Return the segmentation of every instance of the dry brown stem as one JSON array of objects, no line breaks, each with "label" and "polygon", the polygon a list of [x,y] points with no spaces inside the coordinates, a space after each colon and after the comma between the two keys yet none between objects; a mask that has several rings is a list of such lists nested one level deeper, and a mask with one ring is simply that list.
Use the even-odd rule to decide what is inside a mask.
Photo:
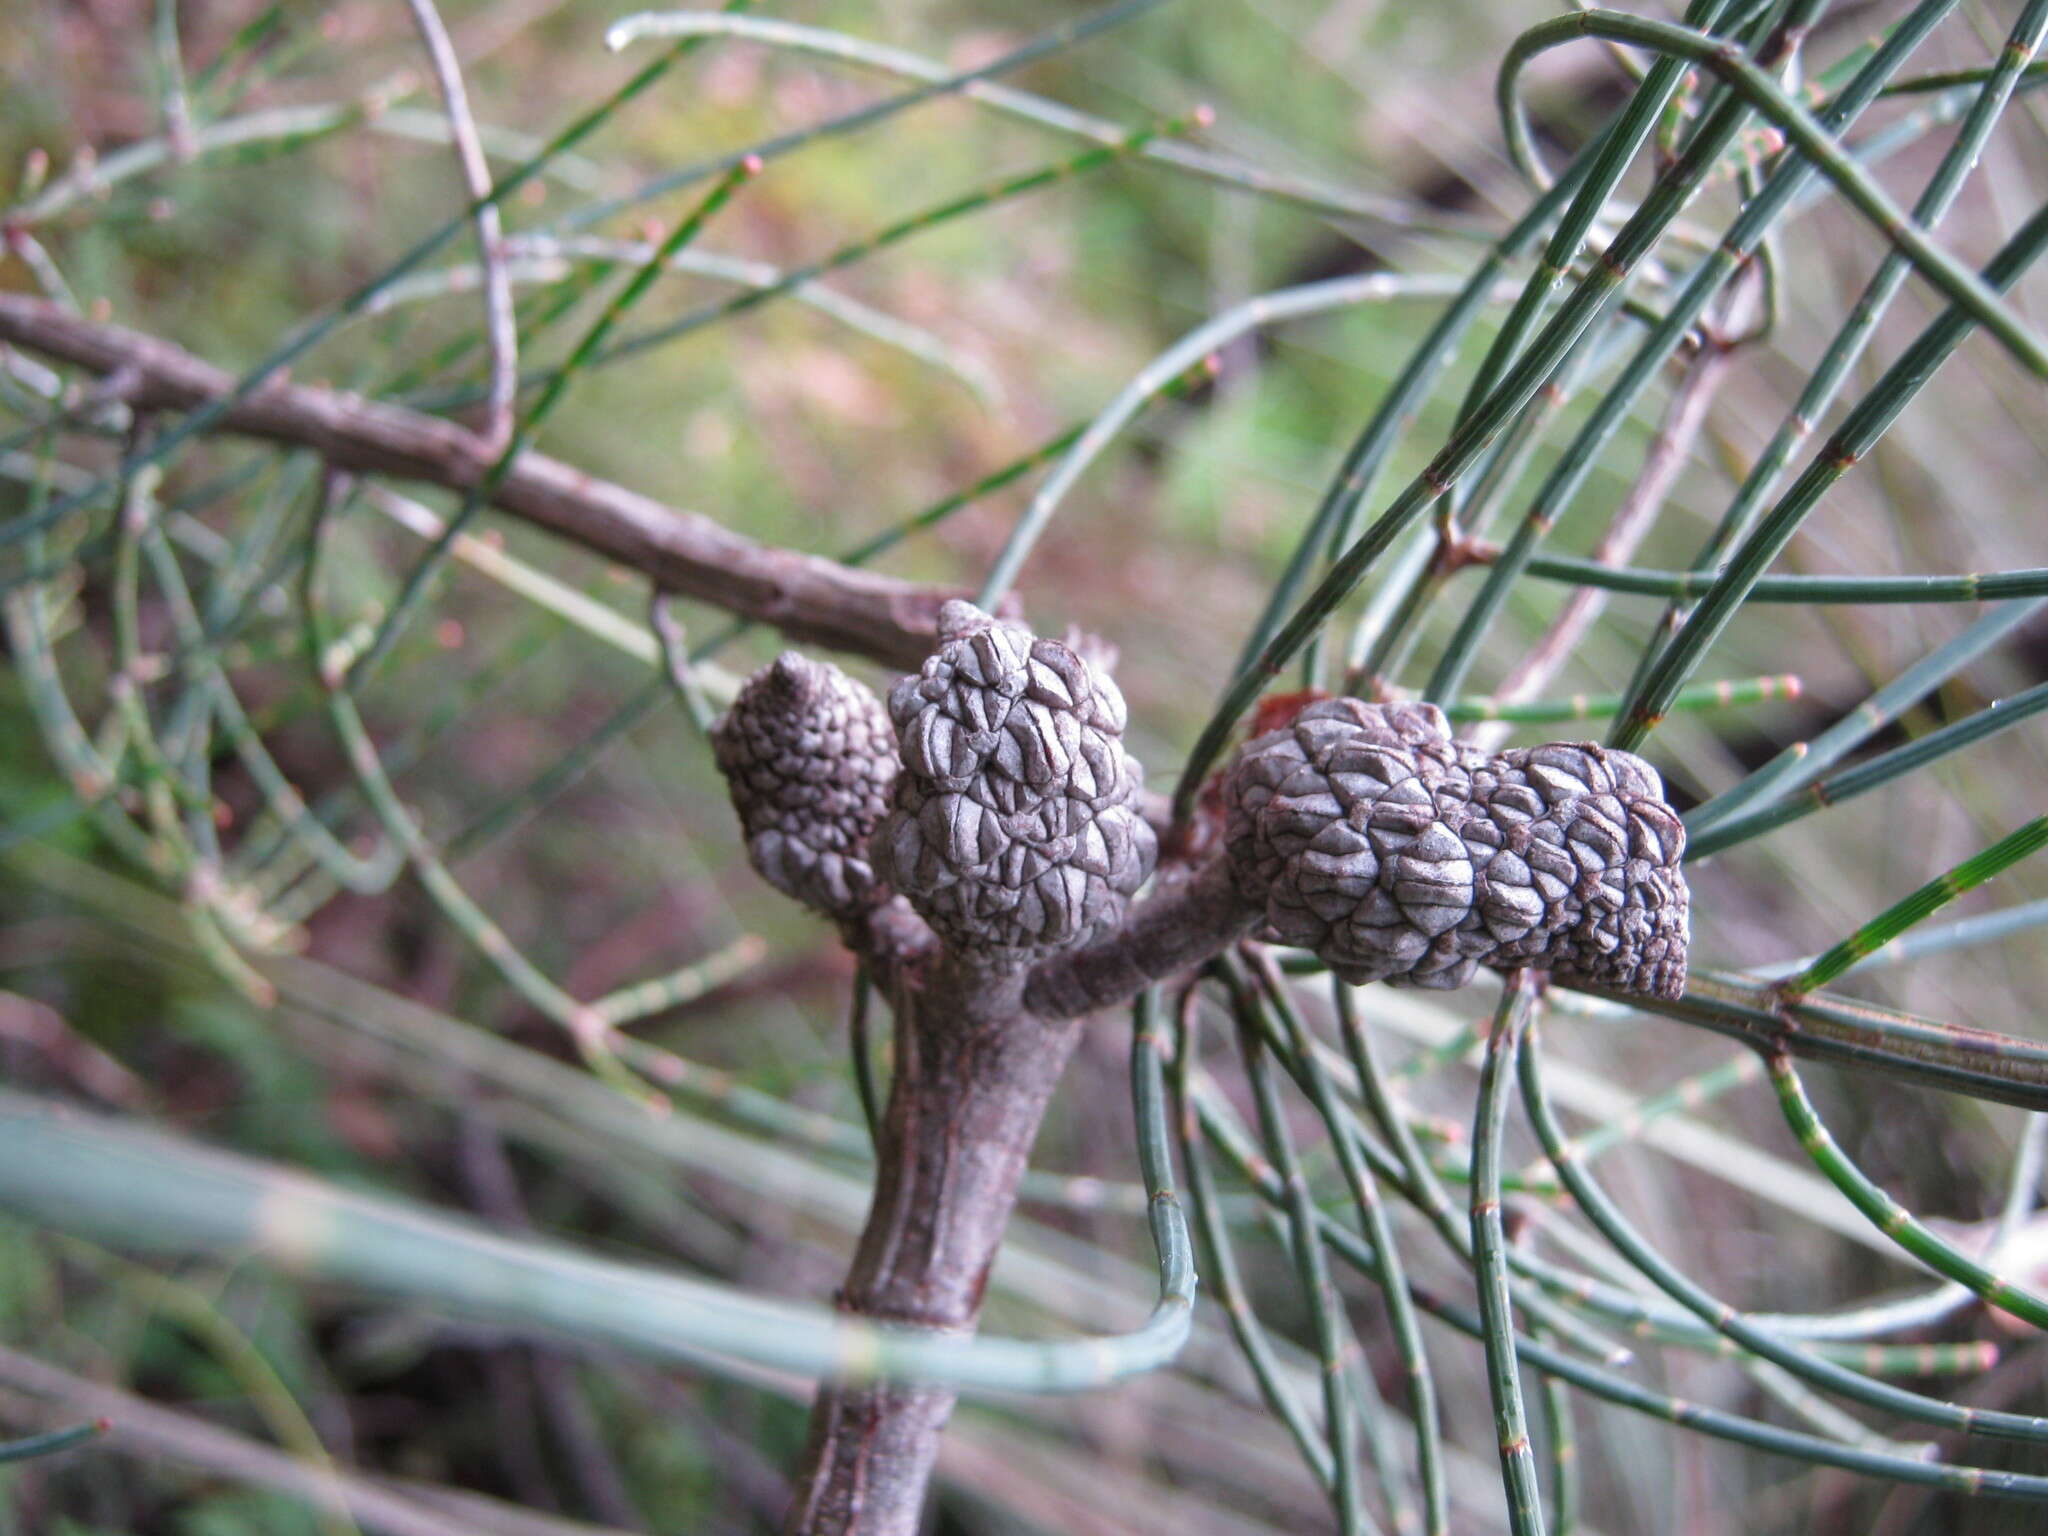
[{"label": "dry brown stem", "polygon": [[[660,587],[775,627],[794,638],[913,670],[932,649],[937,609],[962,594],[848,567],[826,558],[756,543],[697,513],[687,512],[539,453],[524,453],[491,497],[496,507],[642,573]],[[255,391],[222,415],[219,430],[317,450],[338,468],[467,490],[482,481],[496,457],[481,439],[457,423],[381,402],[278,380]],[[122,328],[93,322],[50,302],[0,292],[0,341],[120,380],[119,399],[137,410],[191,411],[229,397],[235,378],[170,342]]]},{"label": "dry brown stem", "polygon": [[[866,1225],[838,1302],[846,1311],[877,1320],[946,1332],[971,1332],[1038,1126],[1078,1035],[1077,1022],[1044,1020],[1022,1010],[1022,970],[988,970],[941,951],[924,964],[897,966],[890,988],[896,1019],[896,1071],[877,1149],[877,1182]],[[942,1386],[884,1383],[822,1386],[814,1405],[810,1440],[787,1530],[794,1536],[915,1536],[926,1486],[956,1394]]]}]

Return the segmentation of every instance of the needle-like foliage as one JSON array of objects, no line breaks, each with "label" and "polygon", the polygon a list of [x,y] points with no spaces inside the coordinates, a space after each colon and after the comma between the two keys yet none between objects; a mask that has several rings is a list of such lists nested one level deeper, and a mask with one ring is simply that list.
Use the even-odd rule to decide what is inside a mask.
[{"label": "needle-like foliage", "polygon": [[[706,1528],[737,1493],[677,1494],[692,1457],[729,1479],[795,1455],[787,1397],[817,1380],[943,1383],[975,1397],[944,1475],[1021,1521],[1077,1529],[1565,1532],[1573,1528],[2001,1531],[1999,1508],[2048,1502],[2048,1243],[2036,1209],[2048,1123],[2040,849],[2043,404],[2048,2],[1696,0],[1684,6],[1209,8],[1120,0],[1030,35],[990,11],[972,48],[896,46],[880,19],[714,10],[531,22],[515,5],[391,7],[361,51],[283,6],[237,6],[232,28],[156,0],[123,133],[48,156],[38,121],[0,127],[23,167],[0,207],[0,988],[0,1266],[7,1273],[0,1446],[33,1519],[95,1458],[154,1456],[313,1506],[327,1529],[445,1530],[453,1504],[352,1460],[338,1386],[487,1330],[591,1353],[488,1356],[547,1425],[523,1492],[617,1528]],[[1483,751],[1583,731],[1654,763],[1685,810],[1694,935],[1690,980],[1653,997],[1518,969],[1443,996],[1356,988],[1236,927],[1115,992],[1130,1049],[1083,1055],[1019,1196],[985,1337],[917,1332],[828,1307],[818,1257],[859,1231],[895,1066],[876,988],[743,882],[706,735],[772,634],[914,674],[947,597],[1099,630],[1121,653],[1134,745],[1174,783],[1118,812],[1162,849],[1152,902],[1197,890],[1220,842],[1216,774],[1237,745],[1326,695],[1432,703]],[[1117,1525],[1084,1526],[1070,1496],[1104,1468],[1056,1397],[1145,1377]],[[346,256],[216,279],[247,192],[282,240],[344,220]],[[1360,169],[1324,84],[1411,118],[1407,172]],[[160,1373],[247,1401],[288,1454],[139,1400]],[[720,1417],[724,1380],[761,1395],[758,1446]],[[1447,32],[1418,80],[1372,72],[1434,26]],[[569,61],[524,99],[495,53]],[[357,1336],[338,1297],[416,1309]],[[371,163],[393,194],[333,210]],[[189,1058],[211,1050],[239,1079],[224,1098]],[[1499,121],[1452,131],[1454,89]],[[479,1502],[470,1529],[533,1530]],[[772,1471],[749,1529],[780,1519]],[[1716,1526],[1706,1487],[1747,1503]]]}]

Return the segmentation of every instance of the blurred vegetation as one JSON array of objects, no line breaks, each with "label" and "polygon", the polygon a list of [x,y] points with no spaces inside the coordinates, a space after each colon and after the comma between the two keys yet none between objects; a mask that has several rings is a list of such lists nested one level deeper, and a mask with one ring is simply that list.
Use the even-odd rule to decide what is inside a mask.
[{"label": "blurred vegetation", "polygon": [[[817,1301],[858,1229],[867,1166],[843,1037],[851,964],[747,870],[700,731],[636,654],[459,563],[362,706],[407,804],[518,948],[576,999],[701,965],[631,1034],[704,1071],[669,1109],[669,1138],[597,1087],[564,1032],[510,986],[413,879],[359,895],[232,855],[265,806],[260,784],[217,749],[207,816],[230,848],[228,867],[273,905],[224,975],[170,888],[136,865],[51,762],[21,665],[0,665],[0,1075],[12,1087],[588,1250]],[[1002,77],[1131,130],[1213,108],[1214,124],[1186,137],[1333,198],[1261,196],[1133,156],[949,221],[832,274],[846,313],[780,300],[582,374],[540,437],[546,452],[766,541],[838,553],[1090,420],[1157,355],[1254,294],[1378,269],[1461,279],[1528,199],[1493,114],[1494,71],[1510,40],[1570,6],[1371,0],[1163,4]],[[186,1431],[229,1430],[209,1455],[119,1439],[0,1467],[0,1531],[205,1536],[351,1530],[351,1518],[276,1487],[253,1451],[336,1465],[439,1519],[444,1529],[521,1534],[774,1530],[801,1437],[805,1384],[758,1368],[686,1368],[568,1339],[536,1339],[221,1253],[172,1262],[0,1219],[0,1419],[8,1434],[49,1426],[14,1356],[175,1408]],[[239,371],[400,257],[462,206],[435,86],[405,5],[0,0],[0,289],[34,291],[55,271],[91,316],[164,337]],[[1075,484],[1018,593],[1039,628],[1102,634],[1121,651],[1134,749],[1169,790],[1347,445],[1443,304],[1440,290],[1247,331],[1139,416]],[[1598,1166],[1636,1224],[1716,1294],[1760,1312],[1818,1312],[1925,1287],[1800,1157],[1762,1072],[1740,1046],[1648,1016],[1561,1001],[1546,1032],[1554,1091],[1575,1120],[1626,1134]],[[1331,1515],[1208,1300],[1189,1352],[1174,1369],[1081,1398],[1002,1398],[965,1407],[941,1466],[944,1531],[1320,1531]],[[2048,738],[2031,726],[1694,866],[1696,958],[1728,972],[1767,970],[1824,948],[2040,812]],[[1994,571],[2039,565],[2048,392],[1976,336],[1803,527],[1774,571],[1873,574]],[[698,202],[705,180],[647,197],[654,179],[846,114],[902,88],[877,73],[714,38],[505,203],[506,235],[655,241]],[[1588,1530],[1998,1532],[2038,1528],[2034,1508],[1894,1487],[1769,1457],[1588,1401],[1576,1402],[1576,1457]],[[197,442],[167,465],[161,505],[192,504],[177,558],[209,577],[210,550],[257,550],[229,664],[243,705],[284,774],[359,856],[379,841],[298,651],[289,560],[309,510],[314,466],[226,438]],[[771,157],[694,248],[787,268],[1086,146],[957,96]],[[989,1325],[1036,1335],[1135,1328],[1153,1282],[1134,1161],[1123,1029],[1105,1023],[1061,1095]],[[1810,739],[1983,616],[1979,605],[1757,605],[1713,649],[1698,681],[1797,675],[1801,687],[1729,709],[1674,713],[1645,750],[1685,809]],[[1626,564],[1681,571],[1842,320],[1884,249],[1864,221],[1826,201],[1777,240],[1774,328],[1740,353],[1651,530]],[[1806,1074],[1836,1136],[1865,1171],[1965,1245],[2006,1201],[2027,1116],[1817,1067]],[[576,0],[451,0],[441,7],[501,173],[626,79],[651,45],[602,46],[621,10]],[[346,323],[293,373],[475,421],[485,363],[473,277]],[[2040,1040],[2048,952],[2024,929],[1855,973],[1846,990],[1887,1007]],[[1494,998],[1369,996],[1373,1027],[1446,1177],[1465,1174],[1481,1036]],[[787,18],[973,68],[1085,14],[1073,4],[817,3]],[[2048,95],[2021,89],[1941,235],[1973,267],[2043,203]],[[1915,1380],[1932,1396],[2048,1413],[2047,1351],[2004,1312],[1952,1310],[1906,1341],[1972,1346],[1982,1370]],[[46,584],[60,668],[73,698],[106,700],[117,582],[103,518]],[[1479,1348],[1432,1328],[1459,1530],[1505,1529]],[[179,157],[32,220],[37,185],[174,134],[175,74],[197,130],[295,109],[340,108],[320,129]],[[2048,630],[2030,616],[1870,739],[1873,750],[1924,737],[2043,680]],[[1879,1430],[1847,1425],[1720,1356],[1643,1345],[1639,1379],[1669,1392],[1860,1444]],[[1254,1215],[1243,1179],[1227,1183],[1247,1287],[1296,1387],[1314,1380],[1313,1321],[1277,1220]],[[374,624],[423,544],[366,501],[332,530],[323,579],[329,614]],[[1598,42],[1538,60],[1528,86],[1545,155],[1560,165],[1610,118],[1629,77]],[[1042,469],[992,492],[884,557],[905,576],[977,585],[1042,479]],[[1647,392],[1599,457],[1546,553],[1587,555],[1652,451],[1665,399]],[[621,277],[601,266],[522,285],[520,362],[557,366]],[[507,518],[484,536],[645,634],[644,582]],[[1586,634],[1545,699],[1626,689],[1664,610],[1624,596]],[[1466,679],[1468,695],[1492,692],[1548,629],[1572,588],[1519,581]],[[1420,469],[1454,426],[1503,305],[1459,352],[1381,479],[1380,501]],[[1491,537],[1505,537],[1613,376],[1603,354],[1509,478]],[[1909,204],[1948,145],[1901,95],[1857,125]],[[1929,37],[1912,72],[1980,68],[2013,23],[2014,5],[1965,4]],[[1511,1223],[1519,1240],[1599,1270],[1539,1159]],[[1461,571],[1419,615],[1400,665],[1383,682],[1419,688],[1485,572]],[[36,506],[42,436],[0,396],[0,516]],[[1867,389],[1942,302],[1911,282],[1856,367],[1845,399]],[[1911,7],[1827,6],[1807,46],[1818,71]],[[697,275],[668,276],[633,313],[628,332],[694,313],[735,289]],[[1942,922],[2048,898],[2048,871],[2022,862],[1943,911]],[[1399,1402],[1399,1362],[1379,1300],[1352,1288],[1359,1339],[1384,1395]],[[1473,1282],[1406,1208],[1412,1277],[1462,1301]],[[139,604],[140,645],[153,656],[177,647],[176,613],[156,585]],[[66,461],[104,473],[120,461],[118,430],[65,439]],[[1710,240],[1738,206],[1723,176],[1687,215]],[[1991,1466],[2048,1474],[2039,1446],[1971,1444]],[[733,674],[773,654],[776,638],[751,633],[721,656]],[[1327,1141],[1307,1155],[1334,1212],[1344,1204]],[[580,773],[543,799],[523,793],[595,741]],[[2031,275],[2009,302],[2039,330],[2048,287]],[[1220,1094],[1252,1116],[1234,1059],[1212,1062]],[[2048,1238],[2007,1254],[2048,1287]],[[723,616],[680,604],[693,640],[722,632]],[[466,233],[428,271],[468,268]],[[1525,742],[1578,733],[1555,723],[1516,727]],[[446,517],[459,498],[400,487]],[[1657,1095],[1719,1069],[1680,1105]]]}]

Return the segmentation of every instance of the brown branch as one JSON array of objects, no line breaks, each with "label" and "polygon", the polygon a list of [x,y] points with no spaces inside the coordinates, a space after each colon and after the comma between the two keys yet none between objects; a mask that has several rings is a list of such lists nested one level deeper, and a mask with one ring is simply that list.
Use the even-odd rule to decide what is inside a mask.
[{"label": "brown branch", "polygon": [[[932,650],[935,614],[943,601],[965,594],[855,569],[825,558],[759,544],[700,514],[684,511],[546,456],[523,453],[491,499],[498,508],[645,574],[659,587],[778,628],[791,637],[913,670]],[[222,431],[317,450],[340,468],[466,490],[482,481],[495,456],[476,436],[458,424],[386,403],[278,380],[231,406],[217,426]],[[123,328],[94,323],[46,301],[0,292],[0,341],[103,375],[123,375],[122,400],[137,409],[191,411],[231,395],[234,377],[169,342]]]},{"label": "brown branch", "polygon": [[[1023,972],[988,970],[941,951],[926,965],[901,965],[892,976],[897,1048],[896,1073],[876,1150],[877,1181],[866,1225],[838,1302],[848,1312],[875,1320],[946,1332],[971,1333],[1037,1129],[1078,1035],[1077,1023],[1043,1021],[1022,1009]],[[798,1536],[916,1536],[927,1484],[956,1395],[948,1388],[924,1384],[827,1385],[814,1400],[810,1438],[786,1530]]]},{"label": "brown branch", "polygon": [[[988,970],[943,949],[906,959],[890,929],[848,933],[888,984],[896,1016],[897,1068],[876,1152],[877,1182],[867,1221],[838,1303],[854,1314],[910,1327],[971,1333],[1038,1126],[1078,1036],[1078,1015],[1123,1000],[1151,981],[1201,962],[1245,931],[1253,922],[1220,859],[1141,905],[1116,936],[1036,970]],[[810,1438],[786,1530],[790,1536],[916,1536],[926,1487],[956,1395],[945,1387],[914,1383],[826,1384],[813,1403]]]},{"label": "brown branch", "polygon": [[1134,909],[1122,929],[1095,944],[1053,958],[1030,975],[1026,993],[1026,1004],[1045,1017],[1072,1017],[1125,1003],[1147,986],[1204,963],[1249,932],[1263,909],[1246,903],[1235,890],[1225,861],[1220,857],[1177,882],[1164,887]]}]

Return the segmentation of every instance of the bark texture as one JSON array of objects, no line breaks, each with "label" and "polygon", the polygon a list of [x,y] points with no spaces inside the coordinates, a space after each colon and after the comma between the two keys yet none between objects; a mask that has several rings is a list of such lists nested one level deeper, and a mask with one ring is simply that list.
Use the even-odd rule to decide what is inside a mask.
[{"label": "bark texture", "polygon": [[1239,894],[1225,859],[1219,857],[1194,872],[1161,876],[1160,889],[1133,908],[1123,929],[1100,942],[1056,956],[1035,970],[1027,983],[1026,1004],[1043,1017],[1072,1017],[1124,1004],[1147,986],[1198,966],[1251,932],[1262,916],[1262,910]]},{"label": "bark texture", "polygon": [[[897,1068],[877,1150],[877,1182],[866,1226],[837,1302],[847,1311],[879,1321],[964,1334],[972,1331],[1039,1123],[1078,1036],[1076,1021],[1046,1021],[1022,1009],[1023,971],[982,969],[941,952],[923,964],[902,967],[890,987],[896,1011]],[[813,1408],[811,1435],[786,1531],[792,1536],[914,1536],[954,1393],[940,1386],[883,1384],[823,1386]]]}]

